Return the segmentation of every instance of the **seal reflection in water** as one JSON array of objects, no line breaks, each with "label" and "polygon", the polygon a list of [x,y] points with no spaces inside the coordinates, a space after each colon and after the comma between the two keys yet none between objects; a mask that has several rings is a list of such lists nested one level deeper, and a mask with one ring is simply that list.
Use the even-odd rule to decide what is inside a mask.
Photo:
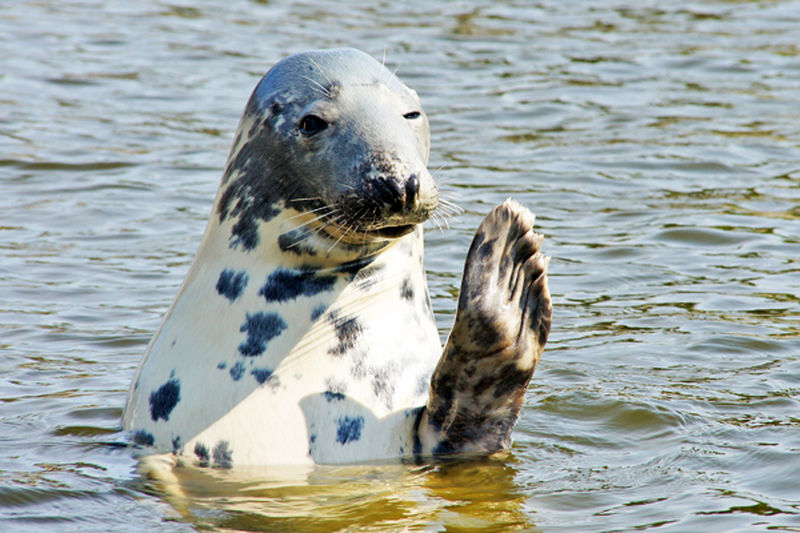
[{"label": "seal reflection in water", "polygon": [[158,330],[133,381],[124,415],[124,427],[132,432],[134,442],[152,453],[171,452],[182,461],[211,466],[341,463],[398,458],[422,459],[453,454],[489,454],[504,449],[550,329],[551,305],[546,276],[547,261],[539,252],[541,237],[532,231],[534,216],[512,200],[494,209],[479,227],[468,253],[454,326],[443,351],[434,321],[423,265],[422,225],[440,205],[436,186],[426,167],[429,154],[429,126],[417,95],[374,59],[352,48],[302,53],[280,61],[260,81],[246,106],[202,243],[184,284]]}]

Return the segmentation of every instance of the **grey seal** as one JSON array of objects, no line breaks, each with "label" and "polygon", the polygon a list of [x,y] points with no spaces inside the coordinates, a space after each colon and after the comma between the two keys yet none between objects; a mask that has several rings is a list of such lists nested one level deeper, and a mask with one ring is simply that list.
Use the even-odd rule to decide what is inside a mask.
[{"label": "grey seal", "polygon": [[202,242],[187,277],[140,364],[129,393],[122,423],[145,453],[167,453],[184,462],[210,466],[340,463],[394,459],[419,460],[456,454],[490,454],[506,448],[528,384],[542,352],[550,328],[552,308],[547,283],[547,260],[540,252],[542,237],[533,232],[534,215],[512,200],[492,210],[479,227],[467,255],[456,318],[443,350],[434,319],[423,263],[423,223],[442,205],[436,184],[427,168],[430,146],[429,124],[416,93],[369,55],[351,48],[300,53],[281,60],[259,81],[243,113]]}]

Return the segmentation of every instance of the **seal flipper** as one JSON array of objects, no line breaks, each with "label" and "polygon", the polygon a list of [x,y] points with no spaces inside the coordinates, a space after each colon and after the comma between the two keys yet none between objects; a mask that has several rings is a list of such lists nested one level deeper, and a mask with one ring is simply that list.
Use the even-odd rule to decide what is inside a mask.
[{"label": "seal flipper", "polygon": [[550,329],[552,308],[547,282],[548,259],[540,254],[542,236],[533,232],[534,215],[511,199],[491,211],[478,229],[467,256],[455,321],[441,358],[432,377],[429,401],[415,429],[415,455],[420,456],[439,456],[460,453],[490,454],[509,447],[511,430],[518,417],[526,388],[541,355]]}]

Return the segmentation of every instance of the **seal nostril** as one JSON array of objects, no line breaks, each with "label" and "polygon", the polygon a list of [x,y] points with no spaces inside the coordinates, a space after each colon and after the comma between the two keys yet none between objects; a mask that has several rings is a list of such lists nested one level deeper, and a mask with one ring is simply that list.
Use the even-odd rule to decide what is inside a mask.
[{"label": "seal nostril", "polygon": [[406,206],[412,206],[415,204],[417,196],[419,191],[420,183],[418,178],[416,174],[411,174],[405,184]]},{"label": "seal nostril", "polygon": [[389,177],[382,177],[377,181],[381,186],[379,193],[381,200],[389,207],[392,212],[401,212],[403,207],[403,199],[404,193],[402,185],[396,180]]}]

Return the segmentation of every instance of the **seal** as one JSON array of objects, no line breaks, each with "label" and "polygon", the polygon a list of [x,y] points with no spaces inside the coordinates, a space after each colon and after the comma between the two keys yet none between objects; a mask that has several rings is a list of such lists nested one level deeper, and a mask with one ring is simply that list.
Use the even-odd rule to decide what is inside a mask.
[{"label": "seal", "polygon": [[542,238],[533,232],[534,215],[512,200],[494,209],[480,225],[468,254],[454,326],[443,351],[432,310],[423,263],[423,222],[443,205],[427,165],[430,147],[429,123],[417,95],[371,56],[351,48],[298,53],[275,64],[258,83],[243,113],[204,236],[186,279],[149,346],[129,392],[122,425],[146,453],[171,453],[185,463],[209,466],[345,463],[402,458],[417,459],[464,453],[490,454],[507,447],[526,389],[546,342],[551,320],[551,304],[547,284],[547,260],[540,252]]}]

